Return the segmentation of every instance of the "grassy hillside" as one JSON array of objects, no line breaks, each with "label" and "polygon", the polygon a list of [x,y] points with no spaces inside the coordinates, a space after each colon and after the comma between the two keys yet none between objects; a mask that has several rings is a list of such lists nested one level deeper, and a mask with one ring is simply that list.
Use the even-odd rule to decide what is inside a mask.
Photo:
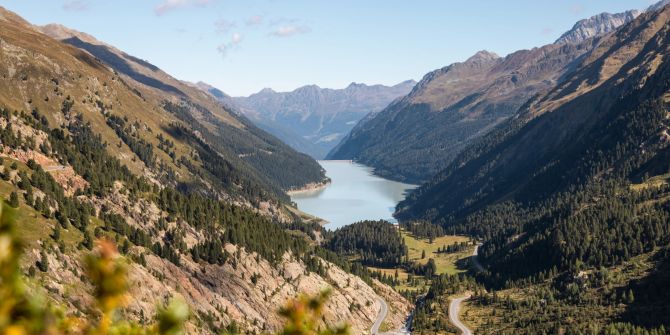
[{"label": "grassy hillside", "polygon": [[[603,40],[559,86],[530,101],[517,119],[507,122],[465,150],[443,171],[398,206],[398,215],[404,219],[421,218],[437,222],[448,230],[476,236],[484,240],[479,254],[487,270],[476,277],[489,291],[475,303],[478,307],[494,306],[496,315],[489,309],[488,324],[474,323],[484,333],[520,334],[567,333],[620,334],[640,325],[649,330],[670,325],[667,302],[649,295],[650,289],[665,286],[667,249],[670,245],[670,219],[669,189],[665,181],[668,173],[668,79],[670,75],[667,44],[669,37],[670,7],[656,12],[647,12]],[[634,301],[642,295],[653,307],[644,309]],[[494,295],[490,290],[510,292],[503,297]]]},{"label": "grassy hillside", "polygon": [[[119,78],[126,90],[132,93],[130,98],[139,99],[138,106],[132,108],[132,113],[126,114],[128,108],[120,108],[100,97],[93,98],[94,102],[106,109],[102,113],[108,112],[147,124],[152,131],[151,137],[159,135],[177,147],[164,148],[170,159],[163,162],[171,168],[180,168],[182,174],[176,173],[177,180],[183,182],[186,187],[194,182],[202,186],[224,179],[216,169],[222,165],[228,166],[227,177],[235,179],[230,183],[245,185],[242,189],[248,199],[253,199],[259,196],[287,199],[283,191],[323,180],[325,176],[320,166],[306,155],[298,153],[272,136],[256,127],[245,118],[227,109],[209,95],[170,76],[148,62],[129,55],[86,34],[57,25],[33,28],[94,57],[96,62],[110,74]],[[188,156],[197,153],[199,146],[189,147],[198,138],[204,141],[213,155],[209,155],[209,161],[198,164]],[[177,124],[187,125],[188,132],[179,134],[187,138],[175,139],[169,134]],[[160,142],[150,138],[145,140],[155,148]],[[194,164],[182,164],[180,154]],[[228,193],[237,193],[233,187],[227,187]],[[185,149],[180,150],[183,142],[190,142]],[[121,98],[118,103],[130,103]],[[79,112],[79,107],[76,103],[73,107]],[[73,50],[60,44],[66,50]],[[74,93],[66,92],[74,97]]]}]

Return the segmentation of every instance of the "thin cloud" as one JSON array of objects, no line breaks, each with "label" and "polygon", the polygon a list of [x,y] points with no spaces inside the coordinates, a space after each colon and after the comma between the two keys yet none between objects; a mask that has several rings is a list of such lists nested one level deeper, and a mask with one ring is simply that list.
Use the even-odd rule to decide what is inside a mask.
[{"label": "thin cloud", "polygon": [[161,16],[168,12],[176,9],[194,6],[199,6],[203,7],[215,1],[213,0],[165,0],[154,9],[156,15]]},{"label": "thin cloud", "polygon": [[231,51],[235,49],[239,46],[243,39],[243,36],[239,33],[236,32],[232,34],[231,39],[229,42],[224,43],[220,44],[217,48],[217,50],[221,55],[223,58],[227,57],[230,52]]},{"label": "thin cloud", "polygon": [[231,43],[234,45],[238,45],[242,40],[242,35],[238,33],[233,33],[231,40]]},{"label": "thin cloud", "polygon": [[311,28],[309,26],[301,25],[281,25],[269,34],[272,36],[277,37],[290,37],[295,35],[308,33],[311,32]]},{"label": "thin cloud", "polygon": [[263,16],[261,15],[253,15],[247,19],[246,24],[248,26],[257,26],[262,24],[263,22]]},{"label": "thin cloud", "polygon": [[89,5],[86,1],[76,0],[68,0],[63,3],[62,8],[67,11],[84,11],[89,9]]},{"label": "thin cloud", "polygon": [[232,30],[232,29],[236,27],[236,23],[234,22],[229,21],[225,19],[219,19],[214,23],[216,30],[216,32],[220,34],[225,34]]}]

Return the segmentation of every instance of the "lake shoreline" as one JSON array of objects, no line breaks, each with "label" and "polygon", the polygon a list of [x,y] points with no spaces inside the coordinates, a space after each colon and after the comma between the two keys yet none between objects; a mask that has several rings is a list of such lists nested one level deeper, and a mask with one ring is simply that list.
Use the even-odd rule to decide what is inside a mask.
[{"label": "lake shoreline", "polygon": [[330,179],[328,182],[314,183],[306,186],[299,190],[292,190],[289,194],[293,203],[303,212],[323,220],[322,225],[329,230],[334,230],[359,221],[368,220],[387,220],[394,223],[393,213],[398,202],[404,199],[408,190],[417,187],[413,185],[400,183],[377,176],[372,168],[352,161],[341,161],[320,160],[319,162]]},{"label": "lake shoreline", "polygon": [[332,182],[330,178],[327,178],[327,179],[321,182],[315,183],[310,183],[300,188],[295,189],[291,189],[287,191],[286,192],[287,195],[291,196],[310,193],[322,190],[329,186]]}]

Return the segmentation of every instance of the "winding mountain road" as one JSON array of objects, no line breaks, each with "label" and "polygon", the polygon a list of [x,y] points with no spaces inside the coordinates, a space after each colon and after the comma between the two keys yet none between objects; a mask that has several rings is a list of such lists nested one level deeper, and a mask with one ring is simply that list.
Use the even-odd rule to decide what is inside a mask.
[{"label": "winding mountain road", "polygon": [[[448,312],[450,321],[453,325],[459,329],[462,335],[472,335],[473,333],[470,329],[461,322],[459,318],[461,303],[469,299],[471,296],[468,292],[468,294],[462,297],[456,298],[451,301]],[[481,244],[477,244],[470,259],[471,263],[477,273],[485,270],[478,259],[478,250]]]},{"label": "winding mountain road", "polygon": [[[459,298],[453,299],[450,304],[448,313],[449,315],[450,322],[461,331],[462,335],[473,335],[473,332],[459,320],[459,315],[461,303],[469,299],[472,295],[468,294],[467,295]],[[388,313],[388,306],[384,299],[378,297],[377,301],[380,303],[380,309],[377,318],[371,328],[371,335],[401,335],[411,333],[407,330],[391,331],[389,332],[379,333],[379,330]],[[485,270],[478,259],[478,250],[481,244],[477,244],[472,254],[471,263],[477,273]]]},{"label": "winding mountain road", "polygon": [[380,326],[386,317],[388,313],[388,306],[384,299],[380,297],[377,299],[380,304],[380,310],[378,314],[377,318],[373,324],[371,330],[371,334],[375,335],[378,334]]},{"label": "winding mountain road", "polygon": [[460,304],[464,301],[470,298],[472,296],[469,294],[465,296],[458,298],[452,300],[449,307],[449,318],[451,323],[460,330],[462,335],[473,335],[472,331],[459,320]]},{"label": "winding mountain road", "polygon": [[388,313],[388,306],[384,299],[378,296],[378,301],[380,304],[380,310],[376,319],[371,329],[371,335],[400,335],[411,334],[406,329],[379,333],[379,328],[380,328]]}]

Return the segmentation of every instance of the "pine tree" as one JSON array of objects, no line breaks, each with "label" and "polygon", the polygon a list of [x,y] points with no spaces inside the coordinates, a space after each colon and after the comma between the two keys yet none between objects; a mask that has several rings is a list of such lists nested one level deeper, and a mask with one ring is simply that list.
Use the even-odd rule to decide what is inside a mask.
[{"label": "pine tree", "polygon": [[84,235],[84,239],[82,243],[84,247],[90,250],[93,248],[93,239],[90,233],[91,232],[86,231]]},{"label": "pine tree", "polygon": [[626,295],[626,302],[627,304],[631,304],[634,303],[634,295],[632,290],[630,289],[629,289]]},{"label": "pine tree", "polygon": [[53,232],[52,237],[56,242],[60,241],[61,235],[61,226],[56,224]]},{"label": "pine tree", "polygon": [[19,201],[18,194],[14,191],[12,192],[11,193],[8,202],[10,206],[14,208],[18,208],[19,206]]},{"label": "pine tree", "polygon": [[130,243],[128,239],[124,239],[124,241],[122,247],[122,252],[123,254],[127,254],[129,251],[130,247]]},{"label": "pine tree", "polygon": [[43,272],[47,272],[49,269],[49,264],[47,255],[44,249],[42,249],[40,253],[40,260],[37,264],[38,269]]}]

